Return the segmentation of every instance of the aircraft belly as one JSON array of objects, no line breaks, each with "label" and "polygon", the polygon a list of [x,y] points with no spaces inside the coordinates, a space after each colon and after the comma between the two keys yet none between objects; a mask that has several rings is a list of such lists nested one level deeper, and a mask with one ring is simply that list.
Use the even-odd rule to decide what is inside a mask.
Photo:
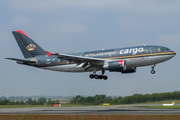
[{"label": "aircraft belly", "polygon": [[157,64],[158,60],[158,56],[148,56],[148,62],[147,60],[148,65]]},{"label": "aircraft belly", "polygon": [[55,71],[68,72],[88,72],[86,71],[85,70],[81,68],[77,68],[76,65],[77,64],[69,64],[67,65],[63,65],[51,66],[41,68],[44,69]]},{"label": "aircraft belly", "polygon": [[161,55],[159,56],[149,56],[148,59],[147,65],[151,65],[160,63],[168,60],[172,58],[173,57],[175,56],[173,55]]},{"label": "aircraft belly", "polygon": [[175,56],[173,55],[160,55],[162,56],[158,56],[158,63],[160,63],[168,60],[172,58],[173,57]]}]

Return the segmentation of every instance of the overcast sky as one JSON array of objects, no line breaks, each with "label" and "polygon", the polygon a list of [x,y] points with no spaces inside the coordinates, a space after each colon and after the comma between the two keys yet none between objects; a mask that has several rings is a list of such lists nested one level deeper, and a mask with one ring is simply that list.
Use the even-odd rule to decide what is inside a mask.
[{"label": "overcast sky", "polygon": [[[115,96],[131,95],[136,93],[147,94],[145,93],[167,92],[171,92],[176,90],[180,91],[180,66],[179,62],[180,42],[180,0],[96,0],[29,0],[0,0],[0,53],[1,66],[0,69],[0,96],[5,96],[6,92],[11,96],[51,95],[62,95],[66,96],[71,95],[88,95],[93,96],[97,94],[104,94],[108,96]],[[151,66],[137,68],[137,72],[134,74],[125,74],[109,72],[107,70],[106,74],[110,78],[106,81],[102,80],[89,79],[89,73],[68,73],[51,71],[20,65],[15,62],[4,59],[5,57],[24,58],[12,34],[13,30],[22,30],[41,46],[43,48],[51,52],[70,53],[103,49],[128,47],[146,44],[147,45],[158,45],[165,46],[175,51],[177,55],[169,61],[159,64],[155,68],[157,74],[151,75]]]}]

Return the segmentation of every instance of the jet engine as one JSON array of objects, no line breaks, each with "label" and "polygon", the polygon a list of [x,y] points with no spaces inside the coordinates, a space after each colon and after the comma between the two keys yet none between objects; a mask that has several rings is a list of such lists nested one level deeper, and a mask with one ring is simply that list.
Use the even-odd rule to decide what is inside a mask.
[{"label": "jet engine", "polygon": [[136,72],[136,67],[131,67],[133,68],[128,68],[124,71],[122,71],[123,75],[125,73],[132,73]]},{"label": "jet engine", "polygon": [[109,70],[111,72],[122,72],[126,70],[126,61],[122,60],[118,60],[120,61],[114,61],[106,63],[103,67],[105,70]]}]

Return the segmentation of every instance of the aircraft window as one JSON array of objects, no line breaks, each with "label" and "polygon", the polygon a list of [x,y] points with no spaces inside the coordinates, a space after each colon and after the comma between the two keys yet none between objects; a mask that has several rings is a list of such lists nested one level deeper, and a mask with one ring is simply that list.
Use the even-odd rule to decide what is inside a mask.
[{"label": "aircraft window", "polygon": [[170,49],[166,48],[164,48],[163,51],[170,51]]}]

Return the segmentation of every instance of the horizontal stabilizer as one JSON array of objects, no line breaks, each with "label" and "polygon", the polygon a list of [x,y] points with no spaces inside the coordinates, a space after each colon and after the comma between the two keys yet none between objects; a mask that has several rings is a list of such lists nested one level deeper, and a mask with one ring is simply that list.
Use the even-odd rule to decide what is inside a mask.
[{"label": "horizontal stabilizer", "polygon": [[36,63],[36,61],[25,60],[23,59],[10,58],[4,58],[6,59],[13,60],[18,62],[29,63]]}]

